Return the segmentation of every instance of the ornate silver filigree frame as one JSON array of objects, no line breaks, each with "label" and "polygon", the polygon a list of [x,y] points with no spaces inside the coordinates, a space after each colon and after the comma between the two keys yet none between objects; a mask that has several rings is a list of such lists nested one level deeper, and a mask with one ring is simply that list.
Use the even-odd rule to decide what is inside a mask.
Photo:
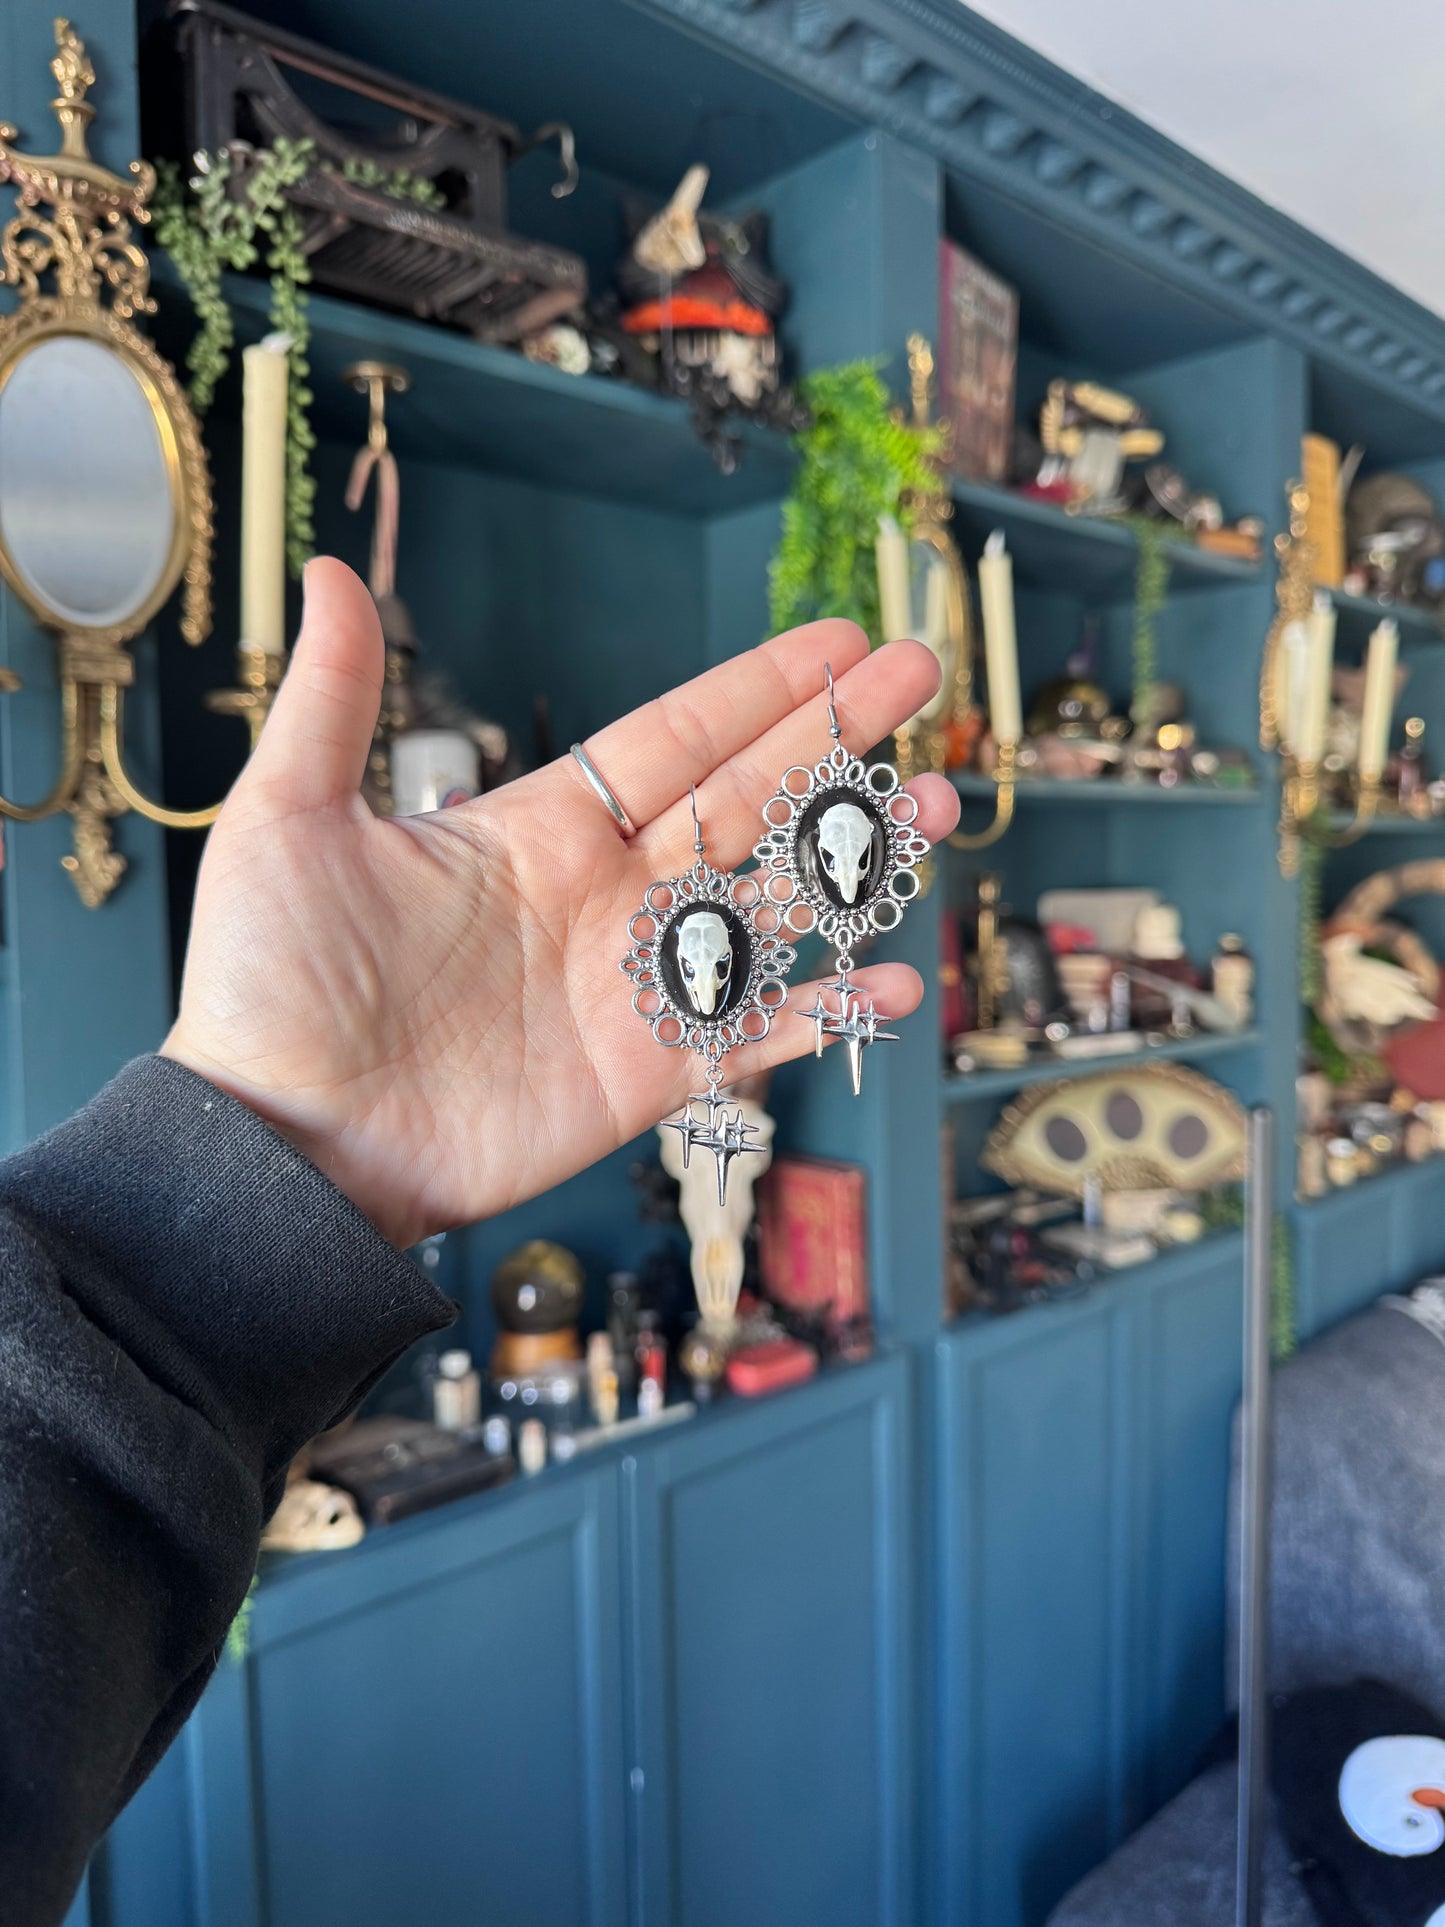
[{"label": "ornate silver filigree frame", "polygon": [[[729,1050],[765,1038],[786,998],[785,978],[797,957],[783,935],[783,910],[767,901],[759,878],[721,873],[701,857],[684,876],[652,884],[628,925],[632,943],[620,966],[634,983],[633,1007],[651,1026],[654,1038],[664,1046],[693,1048],[714,1068]],[[703,1016],[671,994],[662,965],[664,945],[673,926],[691,911],[715,906],[729,912],[744,926],[748,939],[747,975],[741,991],[724,1013]]]},{"label": "ornate silver filigree frame", "polygon": [[[778,789],[762,809],[767,830],[753,853],[766,874],[763,898],[781,909],[785,927],[797,936],[814,929],[838,950],[843,969],[855,945],[870,934],[894,929],[901,920],[905,904],[920,893],[917,868],[931,846],[911,828],[918,815],[917,801],[902,788],[898,771],[886,762],[869,766],[836,741],[829,755],[810,768],[796,764],[783,773]],[[822,796],[832,793],[838,802],[856,802],[886,833],[888,845],[876,884],[852,906],[839,907],[823,891],[811,885],[797,849],[806,813]]]}]

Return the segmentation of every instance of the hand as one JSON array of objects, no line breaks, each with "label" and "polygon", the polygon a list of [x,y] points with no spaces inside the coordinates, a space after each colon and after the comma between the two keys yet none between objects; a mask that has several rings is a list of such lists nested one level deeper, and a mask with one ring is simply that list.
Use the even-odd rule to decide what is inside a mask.
[{"label": "hand", "polygon": [[[321,558],[307,568],[305,617],[293,659],[259,744],[213,829],[201,869],[178,1019],[162,1050],[242,1101],[311,1158],[395,1244],[496,1213],[568,1177],[677,1109],[700,1080],[695,1055],[655,1043],[619,967],[631,918],[651,881],[682,874],[694,860],[687,785],[695,782],[710,860],[721,870],[742,864],[761,834],[761,807],[788,765],[815,762],[827,748],[823,663],[833,664],[844,743],[858,750],[879,741],[937,692],[939,664],[921,644],[899,641],[870,655],[863,632],[845,621],[816,622],[723,664],[589,738],[588,751],[638,829],[626,840],[570,756],[468,804],[420,818],[375,818],[358,793],[378,714],[385,657],[374,605],[358,579],[339,562]],[[813,1030],[780,1011],[767,1038],[728,1057],[732,1080],[810,1051]],[[889,962],[856,973],[884,1016],[903,1017],[919,1004],[923,986],[912,968]],[[917,778],[918,832],[934,842],[957,822],[957,798],[944,778]],[[789,1007],[806,1008],[817,987],[792,988]]]}]

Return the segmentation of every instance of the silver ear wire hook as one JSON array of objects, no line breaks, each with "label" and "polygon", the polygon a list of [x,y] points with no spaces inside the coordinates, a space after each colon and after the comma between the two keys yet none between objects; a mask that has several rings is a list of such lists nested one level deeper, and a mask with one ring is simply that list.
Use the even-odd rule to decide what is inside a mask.
[{"label": "silver ear wire hook", "polygon": [[698,814],[696,802],[695,786],[690,782],[689,787],[689,794],[691,811],[695,832],[694,851],[700,858],[705,852],[705,844]]},{"label": "silver ear wire hook", "polygon": [[834,743],[841,741],[841,729],[835,703],[835,683],[830,664],[825,663],[825,673],[827,686],[829,729]]}]

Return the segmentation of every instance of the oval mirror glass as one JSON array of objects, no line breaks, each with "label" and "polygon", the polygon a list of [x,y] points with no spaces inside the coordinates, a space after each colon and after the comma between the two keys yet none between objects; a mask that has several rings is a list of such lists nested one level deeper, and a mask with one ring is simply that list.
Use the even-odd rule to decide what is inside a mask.
[{"label": "oval mirror glass", "polygon": [[62,627],[104,629],[127,624],[157,596],[173,558],[178,513],[175,455],[160,408],[142,372],[122,354],[85,335],[54,335],[40,340],[17,356],[0,377],[0,538],[13,576],[45,620]]}]

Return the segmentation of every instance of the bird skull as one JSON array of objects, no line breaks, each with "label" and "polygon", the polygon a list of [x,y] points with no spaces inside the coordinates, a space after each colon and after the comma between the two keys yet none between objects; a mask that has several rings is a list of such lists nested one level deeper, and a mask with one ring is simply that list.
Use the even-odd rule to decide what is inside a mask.
[{"label": "bird skull", "polygon": [[677,954],[684,983],[695,1009],[704,1016],[714,1015],[719,999],[726,995],[732,970],[732,949],[727,923],[716,913],[704,910],[686,918],[678,929]]},{"label": "bird skull", "polygon": [[846,904],[854,904],[868,871],[875,826],[866,811],[851,803],[837,803],[823,812],[818,825],[817,840],[824,867]]}]

